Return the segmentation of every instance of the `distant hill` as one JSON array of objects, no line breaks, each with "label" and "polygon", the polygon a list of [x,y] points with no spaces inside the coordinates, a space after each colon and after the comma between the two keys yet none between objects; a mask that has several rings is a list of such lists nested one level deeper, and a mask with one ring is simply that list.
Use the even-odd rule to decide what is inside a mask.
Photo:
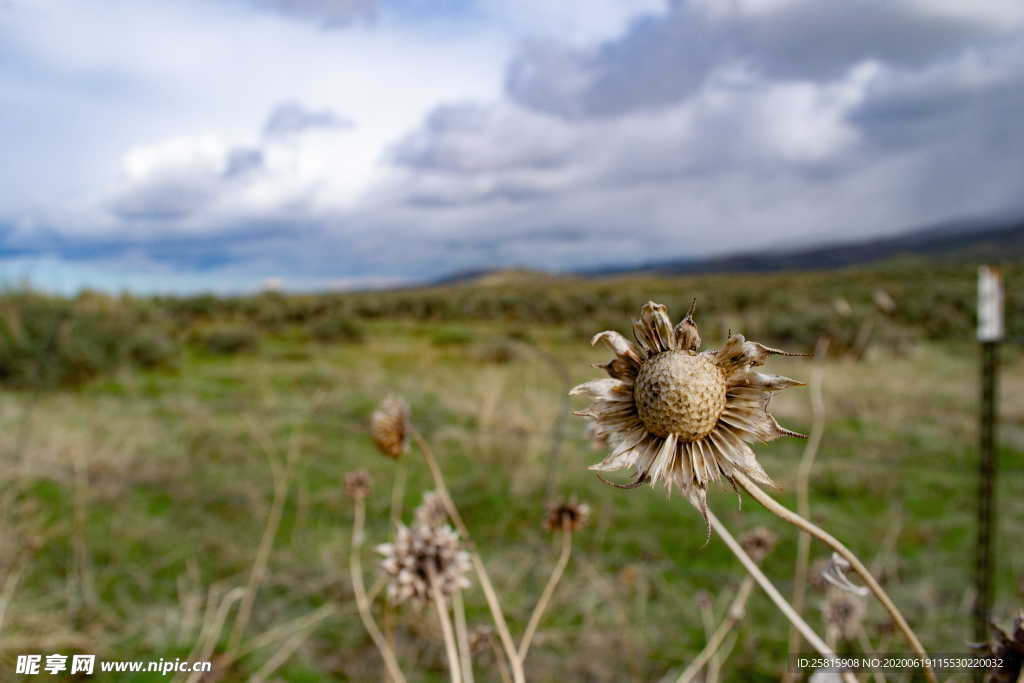
[{"label": "distant hill", "polygon": [[725,272],[756,272],[827,269],[899,259],[936,259],[948,262],[984,261],[999,262],[1024,259],[1024,218],[997,224],[961,221],[917,230],[893,236],[843,242],[805,248],[750,251],[701,260],[668,260],[628,267],[611,267],[587,270],[584,274],[594,276],[618,274],[641,271],[668,274],[683,274]]}]

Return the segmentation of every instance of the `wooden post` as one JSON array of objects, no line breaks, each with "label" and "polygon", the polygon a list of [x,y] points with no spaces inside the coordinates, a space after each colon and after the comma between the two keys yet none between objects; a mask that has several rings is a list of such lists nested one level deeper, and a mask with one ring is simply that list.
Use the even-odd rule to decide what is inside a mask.
[{"label": "wooden post", "polygon": [[977,512],[978,516],[977,541],[975,555],[975,569],[974,640],[980,642],[988,642],[993,595],[992,579],[994,534],[996,526],[996,503],[997,457],[995,443],[997,417],[996,408],[998,345],[1004,336],[1003,311],[1003,292],[999,272],[990,267],[981,265],[978,276],[978,324],[977,335],[980,343],[981,361],[979,427],[979,467]]}]

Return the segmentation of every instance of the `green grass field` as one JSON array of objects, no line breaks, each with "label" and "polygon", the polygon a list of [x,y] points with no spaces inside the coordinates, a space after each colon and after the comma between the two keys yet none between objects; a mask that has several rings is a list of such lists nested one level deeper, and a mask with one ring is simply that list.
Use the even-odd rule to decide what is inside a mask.
[{"label": "green grass field", "polygon": [[[433,445],[518,638],[558,553],[557,541],[540,528],[548,492],[576,496],[592,506],[591,524],[577,534],[574,555],[525,665],[532,681],[657,681],[681,670],[704,645],[708,599],[717,624],[745,574],[717,537],[705,547],[705,524],[689,504],[658,489],[615,490],[602,484],[585,468],[603,455],[592,450],[566,393],[571,385],[599,376],[589,365],[609,357],[585,339],[611,324],[625,330],[647,298],[669,302],[676,316],[695,293],[706,345],[715,346],[730,327],[766,343],[810,350],[821,333],[833,335],[835,353],[825,360],[773,359],[770,369],[805,381],[821,362],[828,425],[811,481],[811,514],[872,566],[931,652],[964,652],[971,637],[971,557],[974,535],[977,350],[971,339],[971,269],[926,281],[911,268],[798,275],[479,285],[412,293],[193,302],[90,300],[89,310],[146,309],[142,319],[174,349],[166,362],[91,361],[86,373],[51,375],[58,347],[37,341],[64,333],[17,334],[22,293],[5,300],[5,388],[0,394],[0,600],[0,669],[8,676],[17,653],[93,652],[110,659],[187,658],[204,636],[219,653],[229,645],[236,612],[228,611],[219,638],[209,630],[232,591],[246,584],[274,497],[275,476],[291,448],[296,457],[278,532],[241,641],[243,654],[221,680],[244,680],[276,663],[269,680],[381,680],[382,662],[356,615],[347,567],[353,507],[340,486],[345,472],[366,467],[373,475],[364,566],[371,585],[378,574],[372,546],[389,538],[392,485],[401,470],[408,476],[401,508],[406,521],[431,481],[415,448],[397,463],[377,454],[367,434],[367,420],[376,403],[390,391],[407,398],[415,424]],[[1024,356],[1009,346],[1002,355],[997,617],[1006,624],[1024,604],[1024,400]],[[788,623],[756,589],[721,674],[723,680],[777,680],[784,667]],[[410,681],[447,680],[444,647],[433,611],[390,606],[380,597],[376,617],[392,636]],[[765,524],[782,538],[763,566],[785,595],[791,592],[796,535],[793,529],[730,490],[716,490],[710,504],[735,534]],[[790,507],[804,441],[782,440],[756,449]],[[804,432],[811,428],[809,390],[796,387],[772,401],[780,423]],[[909,653],[877,604],[870,601],[865,630],[879,651]],[[490,621],[476,581],[466,596],[470,627]],[[477,680],[500,680],[491,650],[476,659]],[[875,313],[870,296],[881,285],[893,296],[896,312]],[[811,590],[806,619],[819,627],[821,594]],[[308,318],[339,311],[344,322],[314,328]],[[843,315],[835,297],[845,297],[854,314]],[[840,651],[859,652],[860,644],[843,642]],[[1010,271],[1011,293],[1022,271]],[[812,559],[828,555],[815,544]],[[589,301],[578,317],[571,307]]]}]

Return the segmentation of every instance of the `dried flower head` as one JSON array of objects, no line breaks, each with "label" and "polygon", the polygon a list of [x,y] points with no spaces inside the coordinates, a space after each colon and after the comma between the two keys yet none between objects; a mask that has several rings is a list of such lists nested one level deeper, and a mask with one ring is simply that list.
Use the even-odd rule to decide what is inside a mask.
[{"label": "dried flower head", "polygon": [[802,382],[756,371],[772,355],[795,355],[747,340],[740,334],[731,335],[721,349],[698,352],[701,340],[691,309],[680,323],[673,328],[665,306],[650,301],[641,308],[641,318],[633,323],[635,344],[615,331],[599,332],[592,343],[604,342],[617,356],[602,366],[611,378],[592,381],[575,387],[570,393],[595,399],[589,409],[575,413],[590,418],[607,437],[612,453],[589,469],[605,472],[633,468],[636,479],[626,487],[662,481],[671,489],[675,485],[706,515],[706,494],[709,483],[723,478],[731,482],[739,472],[762,484],[773,485],[747,442],[767,442],[783,436],[804,436],[781,427],[768,411],[769,398],[776,392]]},{"label": "dried flower head", "polygon": [[422,604],[432,599],[431,581],[435,581],[443,595],[451,595],[455,590],[468,587],[470,583],[466,575],[470,567],[469,554],[461,549],[458,534],[448,526],[434,527],[419,525],[410,528],[399,524],[395,542],[379,545],[376,550],[383,556],[381,567],[389,575],[388,594],[393,601],[400,602],[410,599],[417,603]]},{"label": "dried flower head", "polygon": [[759,564],[771,551],[777,542],[777,535],[765,527],[761,526],[750,530],[740,536],[738,540],[742,548],[751,558],[754,562]]},{"label": "dried flower head", "polygon": [[372,479],[369,473],[365,470],[361,469],[346,473],[344,481],[344,486],[346,494],[353,499],[364,499],[370,494],[372,485]]},{"label": "dried flower head", "polygon": [[587,523],[590,513],[590,507],[584,503],[580,503],[575,500],[565,500],[554,503],[549,503],[543,525],[546,530],[552,533],[560,532],[563,528],[567,528],[570,532],[575,532]]},{"label": "dried flower head", "polygon": [[486,625],[478,625],[471,629],[468,635],[468,644],[471,653],[477,654],[483,651],[491,643],[494,633],[493,627]]},{"label": "dried flower head", "polygon": [[996,641],[991,644],[985,644],[977,647],[981,655],[1000,660],[1001,666],[990,671],[986,680],[990,683],[1014,683],[1019,680],[1024,664],[1024,614],[1017,616],[1014,621],[1012,635],[1007,633],[995,623],[991,625],[996,634]]},{"label": "dried flower head", "polygon": [[389,457],[397,459],[401,456],[405,448],[408,431],[409,412],[406,403],[401,399],[393,395],[389,395],[380,403],[371,416],[370,429],[372,439],[380,452]]},{"label": "dried flower head", "polygon": [[866,610],[865,602],[862,598],[848,592],[839,590],[829,590],[822,605],[823,616],[826,623],[837,630],[845,640],[855,638],[861,626]]},{"label": "dried flower head", "polygon": [[418,526],[422,525],[430,527],[438,527],[447,524],[449,519],[447,509],[445,505],[443,497],[438,493],[434,491],[426,491],[423,496],[421,503],[416,509],[414,513],[414,525]]}]

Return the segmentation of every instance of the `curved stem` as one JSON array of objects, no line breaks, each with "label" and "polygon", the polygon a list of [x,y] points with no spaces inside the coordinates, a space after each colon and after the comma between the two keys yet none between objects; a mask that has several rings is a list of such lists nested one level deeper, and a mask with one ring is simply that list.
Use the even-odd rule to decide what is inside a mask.
[{"label": "curved stem", "polygon": [[689,683],[708,662],[717,651],[727,636],[743,617],[745,606],[753,587],[753,578],[748,575],[744,579],[727,613],[726,617],[710,637],[704,648],[700,653],[680,675],[675,683]]},{"label": "curved stem", "polygon": [[390,677],[394,683],[405,683],[405,678],[401,671],[393,651],[377,625],[370,610],[370,604],[367,598],[362,572],[361,555],[365,517],[365,501],[361,498],[357,498],[355,504],[355,516],[353,524],[353,533],[350,554],[350,571],[357,608],[365,627],[381,654]]},{"label": "curved stem", "polygon": [[430,446],[416,429],[412,428],[411,433],[422,453],[431,471],[437,492],[441,496],[449,515],[460,533],[469,553],[476,574],[479,580],[512,671],[514,683],[525,683],[522,663],[519,658],[499,601],[490,580],[485,567],[466,527],[449,493],[442,473]]},{"label": "curved stem", "polygon": [[887,610],[898,627],[906,637],[917,656],[921,658],[925,664],[923,670],[928,680],[932,683],[937,681],[934,671],[928,663],[928,656],[918,638],[908,624],[900,611],[867,569],[856,556],[843,544],[826,531],[777,502],[745,475],[737,471],[735,477],[740,484],[750,495],[772,513],[822,541],[849,562],[852,568]]},{"label": "curved stem", "polygon": [[708,520],[716,534],[718,534],[744,567],[748,573],[766,593],[775,605],[800,632],[818,653],[827,658],[834,658],[835,654],[791,606],[742,548],[729,531],[709,508],[706,512]]},{"label": "curved stem", "polygon": [[460,660],[457,649],[451,621],[448,612],[446,601],[436,579],[436,574],[428,563],[427,570],[432,596],[442,628],[450,675],[451,683],[462,683],[460,668]]},{"label": "curved stem", "polygon": [[[829,347],[829,337],[823,336],[818,339],[814,354],[817,361],[811,375],[810,386],[812,417],[812,427],[798,468],[796,488],[798,513],[805,517],[810,516],[809,483],[811,473],[822,438],[825,424],[825,405],[822,387],[823,364]],[[810,536],[802,531],[798,536],[797,555],[795,563],[793,591],[791,597],[792,605],[797,612],[802,612],[805,600],[810,549]],[[788,638],[788,653],[791,657],[797,653],[800,641],[799,633],[791,626]],[[793,673],[787,671],[784,676],[785,681],[793,681]]]},{"label": "curved stem", "polygon": [[572,532],[569,527],[569,522],[563,522],[561,554],[545,587],[532,613],[519,647],[518,654],[520,660],[524,662],[537,628],[558,583],[571,557],[572,543]]}]

